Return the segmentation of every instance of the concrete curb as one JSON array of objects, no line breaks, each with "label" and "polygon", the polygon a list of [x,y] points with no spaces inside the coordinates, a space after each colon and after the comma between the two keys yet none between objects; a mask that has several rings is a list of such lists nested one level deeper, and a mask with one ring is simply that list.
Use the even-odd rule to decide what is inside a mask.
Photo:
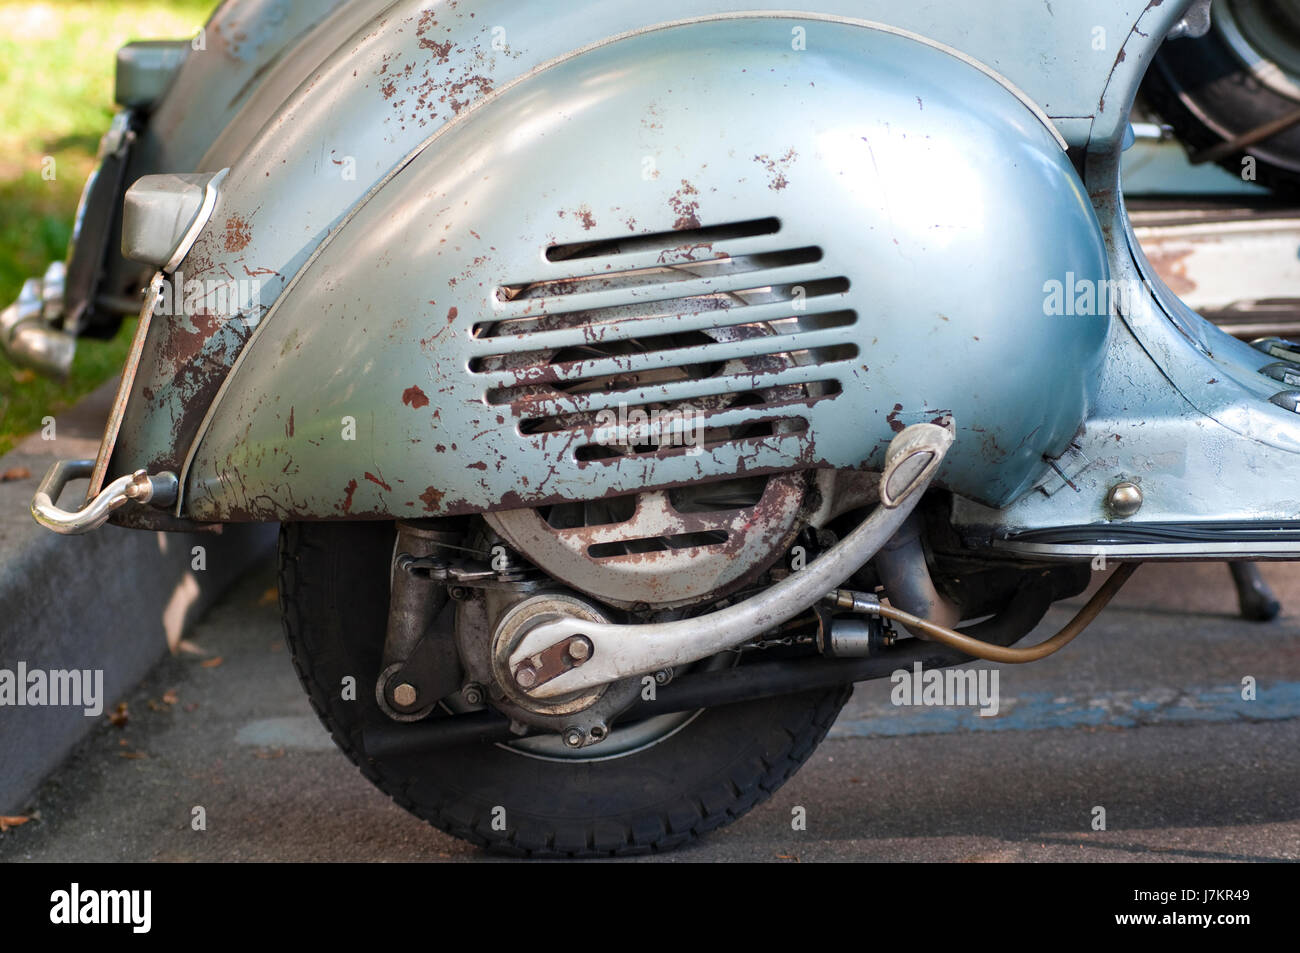
[{"label": "concrete curb", "polygon": [[[42,529],[28,511],[35,487],[55,458],[94,457],[117,385],[113,380],[56,420],[54,441],[33,434],[0,460],[0,474],[27,469],[31,475],[0,482],[0,814],[20,812],[24,802],[81,738],[96,726],[198,619],[211,603],[253,563],[268,556],[275,543],[274,525],[229,526],[222,534],[169,534],[134,531],[108,526],[82,537],[62,537]],[[28,673],[62,670],[102,671],[101,714],[87,715],[82,705],[21,705],[5,699],[5,678],[13,685],[21,664]],[[195,571],[194,546],[202,546],[205,568]],[[84,491],[84,484],[69,486],[69,495]]]}]

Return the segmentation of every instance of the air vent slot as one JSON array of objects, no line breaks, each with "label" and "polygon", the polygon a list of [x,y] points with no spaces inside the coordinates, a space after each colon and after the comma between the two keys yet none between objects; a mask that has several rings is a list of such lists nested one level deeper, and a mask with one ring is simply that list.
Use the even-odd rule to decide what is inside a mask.
[{"label": "air vent slot", "polygon": [[[811,303],[814,299],[847,293],[851,284],[846,277],[833,277],[775,284],[757,284],[739,289],[676,297],[668,296],[659,299],[630,301],[615,308],[581,309],[542,312],[538,314],[475,324],[471,331],[476,338],[522,335],[577,328],[590,329],[589,337],[604,337],[603,332],[639,320],[650,322],[658,319],[708,314],[777,301]],[[717,319],[715,324],[725,324],[729,319],[724,316]],[[746,318],[739,316],[731,320],[742,322]]]},{"label": "air vent slot", "polygon": [[524,298],[548,298],[674,283],[758,272],[779,268],[818,262],[823,256],[822,250],[814,245],[782,251],[734,256],[721,253],[684,262],[664,263],[589,276],[554,279],[505,285],[497,289],[498,301],[512,301]]},{"label": "air vent slot", "polygon": [[658,536],[593,544],[587,548],[588,555],[596,559],[620,556],[644,554],[674,549],[696,549],[720,545],[726,543],[730,535],[724,531],[716,530],[705,532]]},{"label": "air vent slot", "polygon": [[671,251],[675,249],[685,250],[719,241],[763,236],[778,233],[781,223],[774,217],[694,229],[670,231],[615,239],[552,245],[545,250],[545,259],[555,262],[658,250]]}]

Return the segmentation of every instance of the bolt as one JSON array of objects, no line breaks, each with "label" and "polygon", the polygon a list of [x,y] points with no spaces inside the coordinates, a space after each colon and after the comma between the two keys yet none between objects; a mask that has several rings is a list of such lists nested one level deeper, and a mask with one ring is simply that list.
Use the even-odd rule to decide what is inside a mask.
[{"label": "bolt", "polygon": [[571,727],[566,729],[563,736],[565,744],[569,747],[574,748],[578,748],[583,745],[585,738],[584,732],[579,727]]},{"label": "bolt", "polygon": [[465,703],[469,705],[476,706],[482,704],[483,700],[483,694],[482,687],[476,683],[468,683],[462,689],[462,697]]},{"label": "bolt", "polygon": [[571,659],[576,663],[581,663],[590,657],[592,648],[591,643],[585,637],[577,636],[568,645],[568,653]]},{"label": "bolt", "polygon": [[409,683],[404,682],[394,687],[392,696],[394,703],[398,706],[404,708],[412,707],[416,702],[418,698],[418,693],[415,687]]},{"label": "bolt", "polygon": [[1112,487],[1107,496],[1107,505],[1111,513],[1118,518],[1125,518],[1130,517],[1137,513],[1143,503],[1143,497],[1140,489],[1136,484],[1129,482],[1121,482]]},{"label": "bolt", "polygon": [[535,669],[527,665],[523,665],[516,671],[515,676],[516,683],[522,688],[527,689],[535,685],[537,681],[537,673]]},{"label": "bolt", "polygon": [[662,669],[655,672],[653,677],[658,685],[662,686],[667,684],[673,679],[673,673],[671,669]]},{"label": "bolt", "polygon": [[454,586],[449,589],[449,597],[456,601],[463,601],[467,599],[469,594],[466,588],[459,586]]}]

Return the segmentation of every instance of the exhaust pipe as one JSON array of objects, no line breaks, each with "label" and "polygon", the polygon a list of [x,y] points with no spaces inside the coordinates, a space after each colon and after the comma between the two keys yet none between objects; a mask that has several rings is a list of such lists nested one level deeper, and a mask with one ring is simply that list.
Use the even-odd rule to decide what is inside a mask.
[{"label": "exhaust pipe", "polygon": [[60,316],[63,304],[64,266],[61,261],[50,264],[43,279],[28,279],[24,284],[17,300],[0,313],[0,348],[13,363],[33,370],[45,376],[64,378],[69,373],[75,353],[76,341],[73,336],[53,327],[52,322]]},{"label": "exhaust pipe", "polygon": [[[874,562],[880,580],[890,604],[903,611],[945,628],[954,628],[961,620],[960,609],[937,591],[927,566],[921,536],[922,521],[914,510],[895,534],[876,555]],[[923,631],[904,626],[913,636],[923,639],[930,637]]]}]

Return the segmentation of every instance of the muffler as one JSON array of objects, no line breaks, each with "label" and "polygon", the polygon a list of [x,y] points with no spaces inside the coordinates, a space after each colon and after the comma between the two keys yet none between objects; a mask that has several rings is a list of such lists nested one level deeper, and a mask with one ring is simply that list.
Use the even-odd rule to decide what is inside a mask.
[{"label": "muffler", "polygon": [[47,376],[63,378],[69,373],[75,353],[76,339],[51,325],[61,315],[65,271],[63,262],[55,262],[49,266],[43,279],[29,278],[23,285],[17,300],[0,313],[0,348],[12,362]]}]

